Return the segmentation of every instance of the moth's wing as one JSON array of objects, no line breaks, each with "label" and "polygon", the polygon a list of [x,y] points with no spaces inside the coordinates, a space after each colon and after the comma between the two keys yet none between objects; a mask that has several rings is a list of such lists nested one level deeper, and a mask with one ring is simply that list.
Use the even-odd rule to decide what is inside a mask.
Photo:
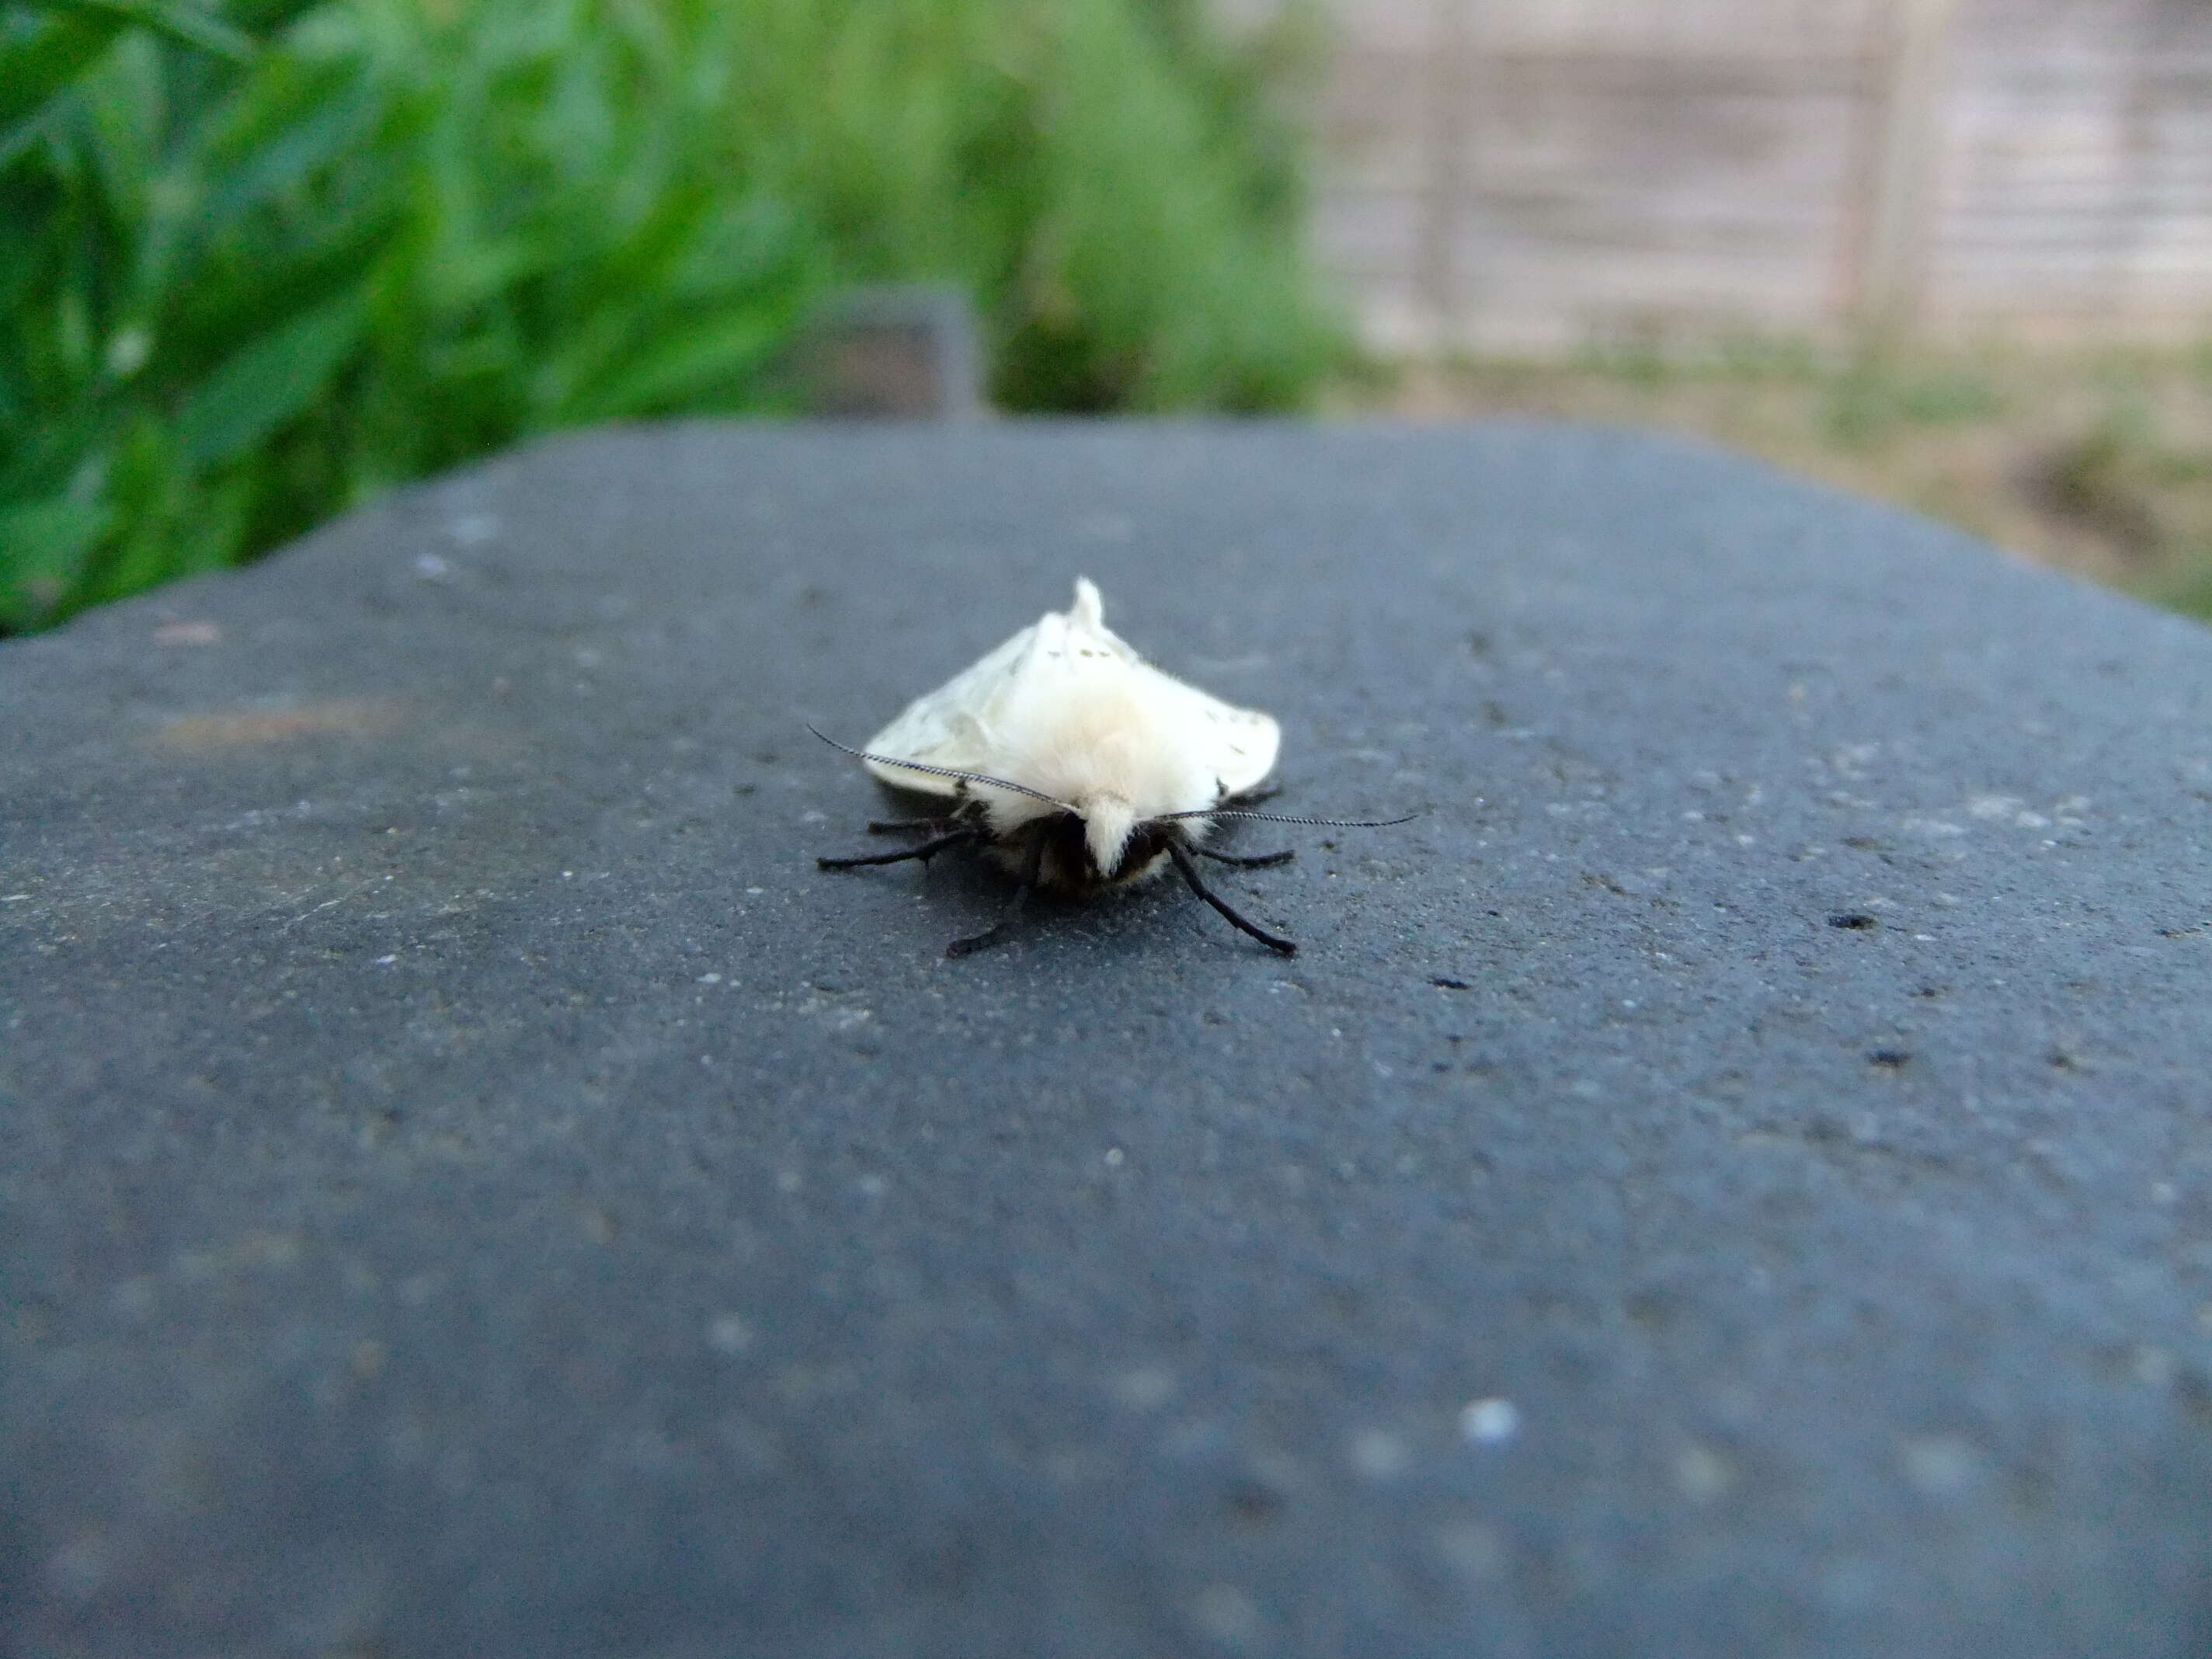
[{"label": "moth's wing", "polygon": [[[1049,617],[1015,635],[943,685],[915,700],[865,746],[868,752],[961,771],[989,772],[993,757],[988,711],[1015,680],[1036,653],[1041,629],[1058,617]],[[961,793],[958,781],[871,761],[866,763],[870,773],[893,787],[923,793],[949,796]]]},{"label": "moth's wing", "polygon": [[1139,671],[1161,684],[1152,691],[1199,748],[1219,785],[1219,800],[1226,801],[1255,790],[1273,770],[1279,750],[1280,730],[1277,722],[1266,714],[1231,705],[1144,665]]},{"label": "moth's wing", "polygon": [[[1062,696],[1068,683],[1103,676],[1125,677],[1200,748],[1225,799],[1255,789],[1272,770],[1279,744],[1279,729],[1270,716],[1228,705],[1153,668],[1103,623],[1102,602],[1095,584],[1079,578],[1069,611],[1047,614],[937,690],[917,699],[866,746],[871,753],[956,770],[995,775],[1001,763],[995,733],[1003,727],[1002,711],[1027,697]],[[896,787],[942,796],[961,793],[957,781],[871,761],[870,772]]]},{"label": "moth's wing", "polygon": [[[1037,693],[1074,665],[1105,656],[1119,665],[1142,666],[1136,652],[1103,627],[1102,603],[1097,589],[1087,579],[1078,579],[1069,611],[1048,613],[940,687],[916,699],[866,746],[871,753],[956,770],[996,775],[1000,760],[994,738],[1002,711],[1018,698]],[[871,761],[867,764],[872,774],[894,787],[931,794],[954,795],[962,792],[958,781]]]}]

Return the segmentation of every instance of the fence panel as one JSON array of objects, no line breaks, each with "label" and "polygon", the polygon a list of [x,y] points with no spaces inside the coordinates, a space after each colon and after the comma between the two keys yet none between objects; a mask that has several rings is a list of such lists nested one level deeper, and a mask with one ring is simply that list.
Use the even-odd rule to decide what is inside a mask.
[{"label": "fence panel", "polygon": [[[1836,339],[1871,326],[1939,333],[2168,335],[2197,330],[2212,310],[2212,9],[2192,0],[1844,0],[1820,6],[1748,0],[1333,0],[1335,47],[1317,120],[1324,165],[1315,232],[1322,257],[1352,295],[1370,338],[1383,347],[1547,351],[1596,338],[1703,339],[1753,332]],[[1279,0],[1219,0],[1237,21],[1264,20]]]}]

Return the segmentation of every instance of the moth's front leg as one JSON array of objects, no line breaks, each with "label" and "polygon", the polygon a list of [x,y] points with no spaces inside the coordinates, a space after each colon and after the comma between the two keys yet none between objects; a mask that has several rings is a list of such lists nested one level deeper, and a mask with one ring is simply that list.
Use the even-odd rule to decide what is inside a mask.
[{"label": "moth's front leg", "polygon": [[957,846],[971,845],[987,838],[985,831],[978,825],[962,825],[910,848],[887,854],[843,858],[817,857],[817,867],[829,871],[894,864],[915,860],[926,862],[937,854]]},{"label": "moth's front leg", "polygon": [[1201,856],[1224,865],[1244,868],[1260,868],[1274,866],[1291,860],[1296,857],[1295,848],[1267,854],[1244,855],[1223,853],[1198,844],[1191,849]]},{"label": "moth's front leg", "polygon": [[946,948],[946,958],[957,959],[986,948],[1003,939],[1024,908],[1029,898],[1036,887],[1042,873],[1045,842],[1042,836],[1035,836],[1027,849],[1016,890],[996,922],[982,933],[954,940]]}]

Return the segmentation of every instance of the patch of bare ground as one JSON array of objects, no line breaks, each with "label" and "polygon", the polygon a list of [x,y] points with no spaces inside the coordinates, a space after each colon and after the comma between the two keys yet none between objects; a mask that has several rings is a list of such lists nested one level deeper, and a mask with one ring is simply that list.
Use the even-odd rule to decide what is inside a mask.
[{"label": "patch of bare ground", "polygon": [[1906,352],[1836,362],[1804,349],[1761,344],[1679,360],[1643,351],[1595,352],[1565,363],[1449,359],[1389,364],[1339,383],[1326,404],[1331,412],[1429,421],[1521,416],[1644,427],[1703,438],[1850,490],[1924,512],[2022,555],[2200,615],[2212,617],[2212,349]]}]

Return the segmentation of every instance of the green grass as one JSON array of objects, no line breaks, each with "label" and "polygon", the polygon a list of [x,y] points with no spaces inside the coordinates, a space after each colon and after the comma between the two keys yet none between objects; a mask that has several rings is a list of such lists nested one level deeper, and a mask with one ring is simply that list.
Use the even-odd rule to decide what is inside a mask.
[{"label": "green grass", "polygon": [[845,7],[791,0],[236,0],[217,11],[175,0],[0,0],[0,632],[34,628],[170,578],[250,558],[392,485],[560,426],[669,415],[775,413],[777,357],[823,296],[853,282],[926,278],[963,286],[985,317],[999,400],[1023,409],[1271,409],[1293,406],[1335,359],[1340,338],[1301,262],[1297,146],[1273,111],[1269,42],[1232,50],[1206,34],[1194,0],[878,0]]}]

